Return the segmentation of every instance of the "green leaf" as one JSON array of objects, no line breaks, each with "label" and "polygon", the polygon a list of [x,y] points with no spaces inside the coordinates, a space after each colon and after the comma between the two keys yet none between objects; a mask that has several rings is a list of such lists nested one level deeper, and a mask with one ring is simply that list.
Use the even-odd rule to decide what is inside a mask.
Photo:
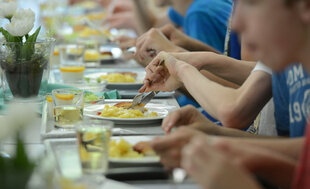
[{"label": "green leaf", "polygon": [[7,31],[1,27],[0,30],[0,31],[3,35],[5,38],[7,42],[22,42],[22,37],[17,36],[13,36]]},{"label": "green leaf", "polygon": [[24,145],[18,134],[17,139],[16,153],[15,156],[13,160],[14,164],[14,167],[17,169],[30,168],[34,165],[28,160],[27,154],[25,150]]},{"label": "green leaf", "polygon": [[31,35],[30,35],[26,41],[26,43],[30,43],[28,42],[32,43],[36,42],[38,36],[41,28],[41,26]]},{"label": "green leaf", "polygon": [[41,28],[40,26],[33,34],[27,37],[26,36],[26,41],[23,47],[22,46],[21,56],[27,60],[30,60],[33,54],[34,54],[35,48],[35,43],[36,41]]}]

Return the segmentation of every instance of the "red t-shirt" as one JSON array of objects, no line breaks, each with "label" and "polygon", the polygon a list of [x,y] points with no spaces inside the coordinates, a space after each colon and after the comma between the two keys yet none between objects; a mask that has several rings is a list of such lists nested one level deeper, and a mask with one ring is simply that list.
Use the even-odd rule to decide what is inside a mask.
[{"label": "red t-shirt", "polygon": [[310,189],[310,122],[308,121],[307,127],[305,144],[304,145],[302,155],[298,165],[297,170],[295,177],[293,188],[294,189]]}]

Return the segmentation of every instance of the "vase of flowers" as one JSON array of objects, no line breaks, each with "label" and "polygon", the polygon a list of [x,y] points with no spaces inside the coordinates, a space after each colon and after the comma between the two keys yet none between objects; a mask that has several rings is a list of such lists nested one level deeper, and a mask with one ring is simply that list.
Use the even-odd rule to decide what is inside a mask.
[{"label": "vase of flowers", "polygon": [[16,2],[4,2],[0,3],[0,7],[6,8],[6,12],[0,12],[0,18],[6,19],[10,22],[4,26],[6,28],[0,28],[0,31],[4,37],[0,42],[0,64],[2,71],[2,81],[3,93],[5,100],[9,100],[13,98],[31,99],[42,100],[46,94],[50,65],[49,67],[49,62],[51,50],[54,43],[54,39],[45,38],[43,39],[37,39],[40,31],[40,26],[34,33],[29,34],[34,25],[35,15],[31,9],[21,9],[17,10]]}]

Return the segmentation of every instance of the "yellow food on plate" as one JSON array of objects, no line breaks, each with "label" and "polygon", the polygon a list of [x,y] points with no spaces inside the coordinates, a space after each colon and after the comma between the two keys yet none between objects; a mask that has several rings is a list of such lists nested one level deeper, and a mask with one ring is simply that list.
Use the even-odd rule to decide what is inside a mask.
[{"label": "yellow food on plate", "polygon": [[90,50],[86,50],[84,56],[84,60],[87,61],[98,61],[100,58],[100,53],[98,51]]},{"label": "yellow food on plate", "polygon": [[85,189],[89,188],[84,184],[82,183],[78,183],[63,177],[61,179],[60,177],[59,183],[61,187],[61,189]]},{"label": "yellow food on plate", "polygon": [[140,158],[148,156],[156,156],[156,154],[152,148],[151,147],[149,142],[147,141],[141,141],[134,145],[131,144],[122,138],[121,138],[118,143],[116,140],[111,140],[109,144],[109,157],[112,158]]},{"label": "yellow food on plate", "polygon": [[119,139],[121,140],[118,142],[115,140],[110,141],[109,146],[109,157],[112,158],[142,158],[143,156],[143,154],[141,154],[133,150],[133,145],[132,145],[123,139]]},{"label": "yellow food on plate", "polygon": [[113,57],[114,56],[107,54],[103,54],[105,55],[100,55],[100,58],[103,59],[112,59]]},{"label": "yellow food on plate", "polygon": [[136,81],[134,77],[129,74],[113,73],[111,73],[106,75],[102,75],[101,74],[100,79],[105,80],[107,80],[108,83],[135,83]]},{"label": "yellow food on plate", "polygon": [[105,12],[101,12],[99,13],[91,13],[87,15],[87,18],[91,20],[100,20],[104,19],[107,15]]},{"label": "yellow food on plate", "polygon": [[145,111],[144,114],[141,110],[137,109],[127,109],[120,107],[105,105],[104,109],[101,111],[100,116],[105,117],[122,118],[143,118],[158,117],[158,114],[155,112],[149,112]]},{"label": "yellow food on plate", "polygon": [[79,36],[82,37],[97,36],[101,34],[98,30],[92,29],[85,27],[87,28],[85,28],[80,32]]}]

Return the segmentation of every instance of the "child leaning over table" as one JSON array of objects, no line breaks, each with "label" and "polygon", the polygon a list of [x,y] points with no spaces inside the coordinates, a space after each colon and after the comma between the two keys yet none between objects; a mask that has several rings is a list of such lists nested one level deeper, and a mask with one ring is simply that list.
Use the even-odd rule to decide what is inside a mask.
[{"label": "child leaning over table", "polygon": [[[308,125],[305,143],[302,139],[286,141],[288,143],[282,143],[282,147],[268,143],[264,146],[256,146],[253,150],[253,146],[246,146],[245,141],[228,139],[220,138],[207,142],[206,138],[202,136],[197,139],[191,141],[190,144],[183,149],[182,161],[182,165],[194,179],[206,188],[261,188],[249,174],[250,170],[257,165],[269,167],[270,170],[264,173],[265,177],[284,188],[294,188],[303,189],[310,188],[310,130]],[[293,62],[301,62],[307,71],[310,72],[309,43],[308,39],[310,35],[309,27],[310,23],[310,0],[255,0],[254,2],[245,0],[238,0],[237,5],[235,23],[234,27],[240,31],[253,51],[262,61],[275,70],[281,70]],[[295,164],[299,158],[299,163],[296,172],[293,186],[289,185],[286,179],[281,173],[290,166]],[[276,175],[272,170],[276,164],[283,163]],[[235,162],[229,161],[235,157],[237,158]],[[309,106],[307,102],[305,106]]]}]

